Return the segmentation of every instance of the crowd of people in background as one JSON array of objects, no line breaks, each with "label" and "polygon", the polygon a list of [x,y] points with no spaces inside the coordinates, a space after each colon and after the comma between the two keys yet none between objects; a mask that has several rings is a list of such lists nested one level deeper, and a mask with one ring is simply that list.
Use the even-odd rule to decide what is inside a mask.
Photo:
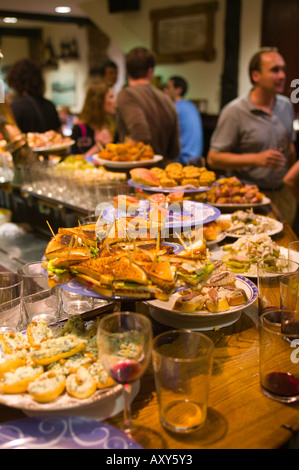
[{"label": "crowd of people in background", "polygon": [[[188,83],[185,77],[171,75],[162,90],[152,84],[155,66],[155,58],[151,51],[143,47],[135,47],[126,56],[127,83],[115,97],[113,91],[118,75],[117,65],[111,60],[105,61],[98,69],[90,71],[90,78],[82,110],[72,123],[71,135],[75,142],[71,152],[89,156],[102,149],[107,143],[128,140],[135,142],[141,141],[152,146],[156,154],[163,155],[165,164],[171,160],[186,164],[206,165],[212,169],[235,175],[245,182],[258,185],[259,189],[269,196],[289,223],[293,225],[299,194],[299,170],[294,143],[296,136],[293,128],[294,110],[291,101],[283,95],[286,78],[284,58],[274,49],[263,49],[253,56],[249,64],[249,75],[252,85],[248,93],[233,100],[221,110],[218,121],[210,142],[208,155],[203,155],[204,132],[200,112],[193,102],[187,99]],[[44,97],[45,88],[41,69],[29,59],[19,61],[10,68],[7,77],[8,84],[16,94],[10,105],[21,132],[44,132],[51,129],[61,132],[71,114],[70,109],[65,109],[58,114],[54,104]]]}]

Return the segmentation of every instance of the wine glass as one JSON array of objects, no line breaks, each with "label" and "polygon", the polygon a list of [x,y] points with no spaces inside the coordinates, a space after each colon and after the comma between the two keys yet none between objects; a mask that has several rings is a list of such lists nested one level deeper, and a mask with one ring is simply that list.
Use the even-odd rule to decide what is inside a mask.
[{"label": "wine glass", "polygon": [[122,384],[124,403],[123,430],[131,439],[136,428],[132,423],[130,398],[131,384],[141,377],[145,371],[150,361],[152,348],[152,329],[150,320],[145,315],[129,312],[118,312],[107,315],[100,320],[97,332],[97,340],[99,356],[104,367],[108,374],[118,383]]}]

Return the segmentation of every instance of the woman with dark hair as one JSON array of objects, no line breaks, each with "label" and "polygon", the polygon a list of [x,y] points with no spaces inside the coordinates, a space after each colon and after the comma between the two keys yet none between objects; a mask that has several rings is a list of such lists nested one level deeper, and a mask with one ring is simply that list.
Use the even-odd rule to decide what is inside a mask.
[{"label": "woman with dark hair", "polygon": [[115,125],[114,118],[116,101],[114,97],[113,89],[108,87],[104,82],[98,82],[90,85],[87,91],[82,110],[78,118],[78,123],[73,127],[72,138],[75,142],[72,148],[72,153],[77,154],[83,154],[87,156],[95,154],[108,143],[113,142],[115,138]]},{"label": "woman with dark hair", "polygon": [[21,131],[25,133],[30,132],[37,132],[42,133],[51,130],[59,132],[61,125],[55,105],[50,101],[43,97],[45,87],[41,69],[35,62],[29,59],[21,59],[9,68],[7,76],[7,82],[9,87],[13,89],[15,93],[15,97],[10,105],[17,124]]}]

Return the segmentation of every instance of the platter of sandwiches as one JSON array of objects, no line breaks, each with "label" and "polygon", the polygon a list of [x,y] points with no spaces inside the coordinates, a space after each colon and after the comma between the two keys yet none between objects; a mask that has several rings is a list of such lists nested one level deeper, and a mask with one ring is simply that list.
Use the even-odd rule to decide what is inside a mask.
[{"label": "platter of sandwiches", "polygon": [[[202,288],[192,288],[184,289],[173,294],[167,302],[162,302],[157,299],[146,302],[149,308],[149,312],[154,319],[160,323],[175,328],[202,330],[209,330],[230,325],[239,319],[242,310],[248,307],[257,300],[258,294],[256,285],[248,279],[240,275],[236,275],[226,270],[220,270],[219,272],[211,276]],[[224,269],[223,264],[220,269]]]},{"label": "platter of sandwiches", "polygon": [[177,290],[184,287],[196,286],[207,279],[215,268],[209,250],[200,239],[187,243],[178,237],[181,244],[165,242],[158,230],[156,238],[151,237],[147,229],[136,236],[136,232],[131,231],[130,218],[116,220],[114,224],[101,225],[100,217],[98,223],[69,228],[59,228],[58,233],[53,235],[46,248],[43,263],[49,286],[60,285],[62,289],[79,292],[89,296],[114,299],[141,299],[148,300],[154,298],[166,301]]}]

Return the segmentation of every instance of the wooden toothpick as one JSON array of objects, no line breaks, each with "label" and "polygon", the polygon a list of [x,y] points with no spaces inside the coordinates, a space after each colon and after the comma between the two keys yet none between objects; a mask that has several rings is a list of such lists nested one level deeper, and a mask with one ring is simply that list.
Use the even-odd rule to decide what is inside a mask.
[{"label": "wooden toothpick", "polygon": [[187,248],[187,246],[180,236],[179,236],[177,232],[175,232],[176,237],[179,239],[182,245],[186,250]]},{"label": "wooden toothpick", "polygon": [[56,239],[56,236],[51,226],[50,227],[50,223],[47,221],[49,220],[46,221],[52,234],[55,239]]}]

